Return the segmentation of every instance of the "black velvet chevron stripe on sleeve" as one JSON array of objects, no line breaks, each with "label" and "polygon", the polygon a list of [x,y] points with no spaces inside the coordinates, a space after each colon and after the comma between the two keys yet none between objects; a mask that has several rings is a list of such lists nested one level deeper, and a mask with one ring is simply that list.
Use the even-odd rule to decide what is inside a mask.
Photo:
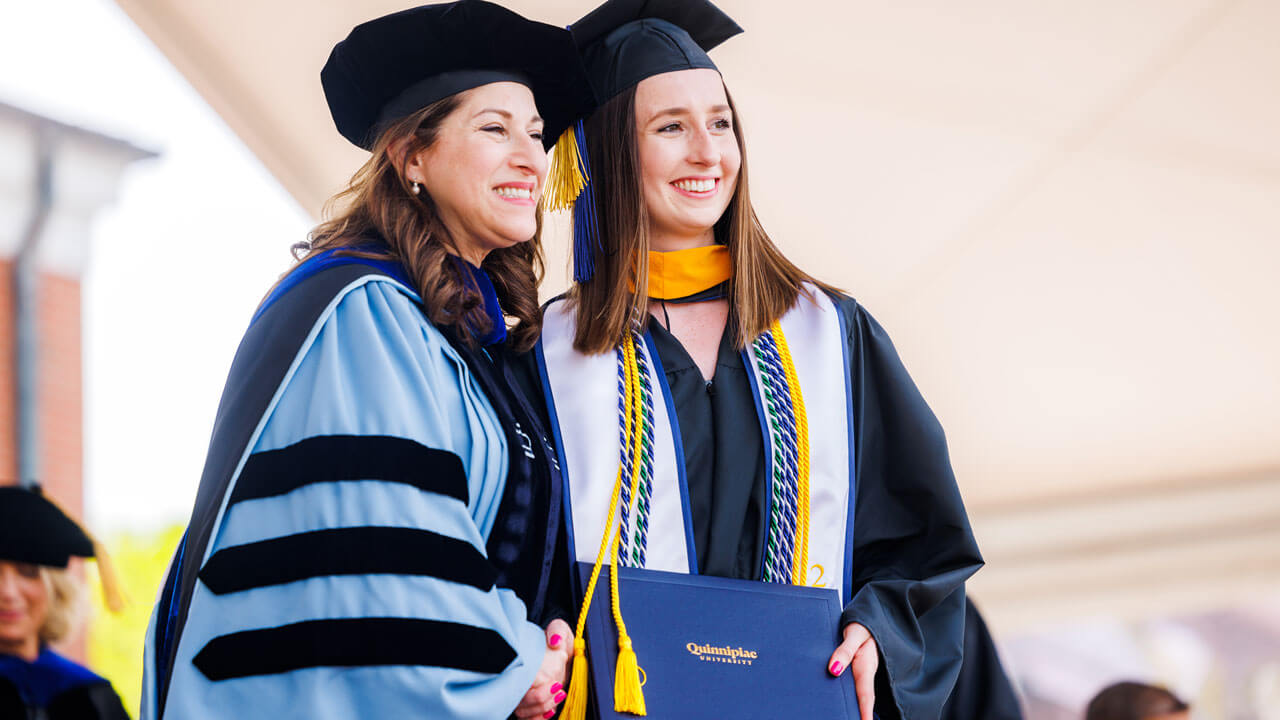
[{"label": "black velvet chevron stripe on sleeve", "polygon": [[464,467],[460,458],[452,452],[428,447],[404,438],[381,436],[326,435],[307,438],[285,448],[255,453],[248,458],[231,495],[229,503],[284,494],[308,484],[349,480],[377,480],[406,484],[422,490],[453,497],[467,504],[469,493]]},{"label": "black velvet chevron stripe on sleeve", "polygon": [[308,621],[278,627],[232,633],[212,639],[194,658],[194,665],[212,681],[288,672],[311,667],[339,667],[413,665],[444,667],[491,674],[501,673],[517,656],[513,649],[495,630],[450,622],[403,618],[356,618]]},{"label": "black velvet chevron stripe on sleeve", "polygon": [[213,555],[199,573],[199,577],[212,592],[219,595],[324,576],[374,574],[424,575],[471,586],[487,592],[496,582],[496,571],[485,556],[468,542],[421,529],[390,527],[352,527],[308,532],[223,548]]}]

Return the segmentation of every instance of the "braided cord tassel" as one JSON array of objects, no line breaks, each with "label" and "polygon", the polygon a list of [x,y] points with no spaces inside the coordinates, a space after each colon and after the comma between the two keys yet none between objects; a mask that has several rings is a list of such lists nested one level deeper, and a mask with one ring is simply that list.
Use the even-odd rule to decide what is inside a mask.
[{"label": "braided cord tassel", "polygon": [[653,403],[653,396],[647,359],[643,351],[643,341],[638,332],[633,331],[632,337],[636,347],[636,361],[639,378],[638,389],[642,401],[643,421],[640,425],[641,431],[637,435],[643,444],[642,462],[639,467],[640,478],[638,486],[635,537],[633,559],[635,567],[644,567],[646,563],[648,521],[654,472]]},{"label": "braided cord tassel", "polygon": [[[619,666],[623,663],[623,649],[630,651],[631,664],[635,665],[635,656],[621,616],[617,585],[617,555],[623,531],[619,504],[624,488],[623,477],[625,461],[620,460],[607,513],[607,521],[595,562],[587,585],[575,630],[574,654],[568,692],[561,716],[567,720],[585,720],[588,676],[584,639],[585,623],[603,564],[607,558],[613,568],[610,573],[611,609],[619,631]],[[620,389],[619,421],[623,446],[628,448],[634,430],[632,421],[635,414],[634,348],[625,342],[619,350],[620,362]],[[615,710],[645,714],[642,695],[639,697],[639,712],[619,707],[619,686],[622,682],[621,674],[615,669]],[[635,693],[639,694],[639,668],[632,670],[635,677]],[[635,496],[635,476],[633,475],[628,489],[630,498]],[[615,526],[615,512],[619,521]]]},{"label": "braided cord tassel", "polygon": [[632,503],[631,486],[635,469],[632,463],[632,438],[629,385],[627,374],[624,346],[627,340],[616,349],[618,372],[618,395],[620,466],[622,475],[620,504],[620,555],[623,565],[627,565],[628,547],[630,538],[629,527],[630,508]]},{"label": "braided cord tassel", "polygon": [[[615,557],[615,569],[610,573],[613,615],[618,631],[618,642],[619,650],[615,672],[614,702],[615,710],[643,716],[647,714],[641,684],[637,658],[621,614]],[[636,356],[636,345],[633,337],[624,340],[624,362],[627,381],[626,396],[629,413],[627,423],[629,437],[634,443],[632,467],[637,469],[641,461],[641,444],[639,440],[642,430],[640,426],[643,422]],[[641,473],[635,472],[632,478],[632,493],[633,500],[639,493],[638,483]]]},{"label": "braided cord tassel", "polygon": [[810,473],[809,442],[807,416],[802,392],[792,356],[779,322],[775,320],[772,330],[782,362],[793,403],[793,411],[796,424],[796,447],[799,472],[797,506],[798,519],[795,546],[797,550],[793,568],[793,585],[807,585],[809,530],[810,493],[809,481]]},{"label": "braided cord tassel", "polygon": [[766,581],[789,584],[793,579],[794,557],[797,519],[796,514],[798,473],[792,403],[782,363],[771,331],[765,331],[754,344],[768,424],[769,441],[774,461],[771,496],[770,529],[771,534],[767,548]]},{"label": "braided cord tassel", "polygon": [[584,637],[585,623],[604,559],[612,556],[619,533],[614,531],[614,515],[617,508],[622,484],[621,467],[619,467],[611,496],[608,512],[608,518],[592,573],[589,579],[575,628],[575,639],[571,672],[567,697],[562,712],[562,717],[568,720],[584,720],[587,700],[587,686],[589,679],[585,654],[585,642]]}]

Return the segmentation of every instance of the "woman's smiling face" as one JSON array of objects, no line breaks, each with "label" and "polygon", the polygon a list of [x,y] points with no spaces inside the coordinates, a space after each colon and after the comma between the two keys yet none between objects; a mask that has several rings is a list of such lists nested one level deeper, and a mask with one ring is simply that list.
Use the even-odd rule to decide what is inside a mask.
[{"label": "woman's smiling face", "polygon": [[49,594],[47,585],[41,575],[40,567],[34,564],[0,560],[0,651],[33,660],[39,649],[39,633],[49,615]]},{"label": "woman's smiling face", "polygon": [[635,108],[644,200],[648,211],[651,249],[665,251],[710,244],[713,240],[712,229],[732,200],[741,163],[741,156],[735,133],[732,113],[720,74],[714,69],[690,69],[655,75],[640,82],[636,87]]},{"label": "woman's smiling face", "polygon": [[496,82],[466,91],[458,107],[445,118],[432,145],[408,160],[406,178],[420,183],[433,201],[461,256],[477,266],[488,252],[532,239],[537,230],[537,204],[547,172],[547,157],[542,142],[543,124],[530,89],[516,82]]}]

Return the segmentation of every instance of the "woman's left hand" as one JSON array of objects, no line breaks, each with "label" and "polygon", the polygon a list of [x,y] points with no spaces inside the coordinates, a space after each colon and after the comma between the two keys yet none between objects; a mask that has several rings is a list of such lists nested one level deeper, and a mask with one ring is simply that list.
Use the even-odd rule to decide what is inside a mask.
[{"label": "woman's left hand", "polygon": [[828,663],[828,671],[834,676],[838,676],[847,668],[851,668],[855,684],[855,690],[862,720],[872,720],[875,699],[874,680],[879,661],[877,644],[867,629],[862,624],[850,623],[843,631],[844,640],[835,650]]},{"label": "woman's left hand", "polygon": [[574,639],[571,630],[565,621],[556,618],[546,627],[547,647],[542,664],[531,687],[526,693],[514,711],[516,716],[522,720],[533,720],[537,718],[549,718],[554,716],[556,708],[565,698],[564,686],[572,654]]}]

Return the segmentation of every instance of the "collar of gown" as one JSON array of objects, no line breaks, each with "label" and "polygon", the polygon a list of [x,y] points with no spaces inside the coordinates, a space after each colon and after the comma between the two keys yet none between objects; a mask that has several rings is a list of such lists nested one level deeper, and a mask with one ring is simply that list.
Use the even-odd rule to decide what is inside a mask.
[{"label": "collar of gown", "polygon": [[668,252],[649,251],[648,296],[656,300],[672,300],[696,295],[725,283],[732,275],[732,262],[727,247],[720,244]]}]

